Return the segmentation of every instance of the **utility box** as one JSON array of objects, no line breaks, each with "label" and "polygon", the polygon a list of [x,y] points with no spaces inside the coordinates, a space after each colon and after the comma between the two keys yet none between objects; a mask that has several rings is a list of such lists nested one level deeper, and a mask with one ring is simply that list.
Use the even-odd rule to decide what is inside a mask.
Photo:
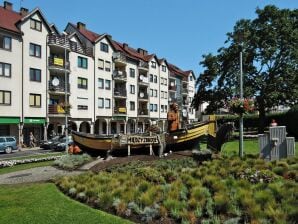
[{"label": "utility box", "polygon": [[260,156],[266,160],[268,161],[277,160],[288,157],[295,156],[295,141],[294,137],[286,137],[286,127],[284,126],[278,126],[274,127],[270,127],[269,130],[269,134],[259,134],[258,138],[259,140]]}]

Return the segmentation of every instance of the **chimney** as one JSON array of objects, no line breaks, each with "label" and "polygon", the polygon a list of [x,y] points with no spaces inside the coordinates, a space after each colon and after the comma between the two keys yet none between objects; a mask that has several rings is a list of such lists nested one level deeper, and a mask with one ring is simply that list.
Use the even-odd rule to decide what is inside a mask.
[{"label": "chimney", "polygon": [[137,51],[139,53],[143,55],[144,55],[144,50],[142,48],[138,48]]},{"label": "chimney", "polygon": [[84,23],[80,22],[77,23],[77,27],[78,29],[82,29],[82,30],[86,28],[86,25]]},{"label": "chimney", "polygon": [[20,15],[22,16],[26,16],[29,12],[30,11],[26,8],[21,7],[20,10]]},{"label": "chimney", "polygon": [[4,8],[7,10],[11,10],[12,12],[13,8],[13,4],[11,2],[5,1],[4,2]]},{"label": "chimney", "polygon": [[127,50],[128,48],[128,44],[127,43],[123,43],[123,48]]},{"label": "chimney", "polygon": [[143,50],[143,54],[144,56],[148,55],[148,51],[147,50]]}]

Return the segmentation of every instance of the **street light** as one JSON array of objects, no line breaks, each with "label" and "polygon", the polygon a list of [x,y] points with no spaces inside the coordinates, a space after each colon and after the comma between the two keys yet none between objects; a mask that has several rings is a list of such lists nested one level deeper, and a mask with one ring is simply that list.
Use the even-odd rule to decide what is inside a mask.
[{"label": "street light", "polygon": [[67,114],[70,107],[68,107],[67,102],[68,104],[67,95],[67,85],[68,83],[66,66],[67,58],[66,46],[67,34],[66,32],[63,32],[64,36],[64,66],[65,84],[65,131],[65,149],[67,153],[68,151],[68,118]]},{"label": "street light", "polygon": [[[239,155],[241,159],[243,156],[243,123],[243,113],[240,114],[239,125],[239,143]],[[240,99],[242,103],[243,101],[243,73],[242,56],[242,50],[243,46],[241,41],[240,49],[240,53],[239,57],[240,61]]]}]

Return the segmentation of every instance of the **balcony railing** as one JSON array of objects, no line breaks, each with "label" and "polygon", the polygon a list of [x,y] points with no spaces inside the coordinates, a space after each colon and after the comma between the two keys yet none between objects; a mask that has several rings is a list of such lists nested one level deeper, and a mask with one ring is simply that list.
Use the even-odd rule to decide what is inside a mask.
[{"label": "balcony railing", "polygon": [[148,94],[149,93],[140,91],[138,95],[138,96],[140,100],[145,99],[143,100],[148,100],[149,96],[148,98]]},{"label": "balcony railing", "polygon": [[[61,92],[65,92],[65,82],[63,79],[62,81],[60,80],[53,82],[53,80],[50,80],[48,83],[48,87],[49,91]],[[70,93],[70,85],[68,82],[67,87],[67,93]]]},{"label": "balcony railing", "polygon": [[149,68],[149,64],[147,62],[141,61],[140,60],[138,67],[139,69],[143,69],[148,70]]},{"label": "balcony railing", "polygon": [[127,93],[126,89],[116,89],[118,88],[114,89],[114,97],[127,97]]},{"label": "balcony railing", "polygon": [[115,80],[126,81],[127,77],[127,75],[126,71],[114,70],[113,75],[113,79]]},{"label": "balcony railing", "polygon": [[127,61],[126,63],[126,57],[123,53],[119,52],[115,52],[114,54],[113,52],[113,58],[115,63],[126,65]]},{"label": "balcony railing", "polygon": [[127,114],[127,108],[125,107],[114,107],[114,114]]},{"label": "balcony railing", "polygon": [[67,60],[65,64],[65,60],[63,58],[53,57],[49,57],[48,60],[48,65],[52,67],[61,69],[65,69],[69,70],[70,69],[70,65],[68,61]]},{"label": "balcony railing", "polygon": [[48,114],[62,115],[69,114],[69,109],[67,110],[60,105],[58,104],[51,104],[49,105],[48,106]]},{"label": "balcony railing", "polygon": [[148,116],[149,115],[148,110],[149,109],[139,109],[138,111],[138,115],[143,116]]},{"label": "balcony railing", "polygon": [[93,48],[89,47],[85,47],[80,45],[73,41],[69,41],[68,37],[56,35],[49,35],[48,38],[48,44],[51,45],[55,45],[60,46],[64,48],[70,49],[72,51],[92,57],[93,55]]},{"label": "balcony railing", "polygon": [[149,82],[148,77],[144,76],[145,75],[140,75],[138,79],[139,84],[142,85],[147,85],[145,86],[149,85]]}]

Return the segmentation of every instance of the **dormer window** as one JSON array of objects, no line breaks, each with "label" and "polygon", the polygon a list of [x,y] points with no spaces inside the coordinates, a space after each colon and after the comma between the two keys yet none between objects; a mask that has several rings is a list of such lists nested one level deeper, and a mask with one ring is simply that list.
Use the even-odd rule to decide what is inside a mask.
[{"label": "dormer window", "polygon": [[107,53],[109,52],[109,46],[106,44],[101,42],[100,45],[100,50]]},{"label": "dormer window", "polygon": [[167,71],[167,69],[165,65],[162,65],[162,71],[165,72]]},{"label": "dormer window", "polygon": [[189,78],[191,82],[193,79],[193,77],[191,76]]},{"label": "dormer window", "polygon": [[42,25],[40,21],[34,19],[30,19],[30,28],[38,31],[42,31]]}]

